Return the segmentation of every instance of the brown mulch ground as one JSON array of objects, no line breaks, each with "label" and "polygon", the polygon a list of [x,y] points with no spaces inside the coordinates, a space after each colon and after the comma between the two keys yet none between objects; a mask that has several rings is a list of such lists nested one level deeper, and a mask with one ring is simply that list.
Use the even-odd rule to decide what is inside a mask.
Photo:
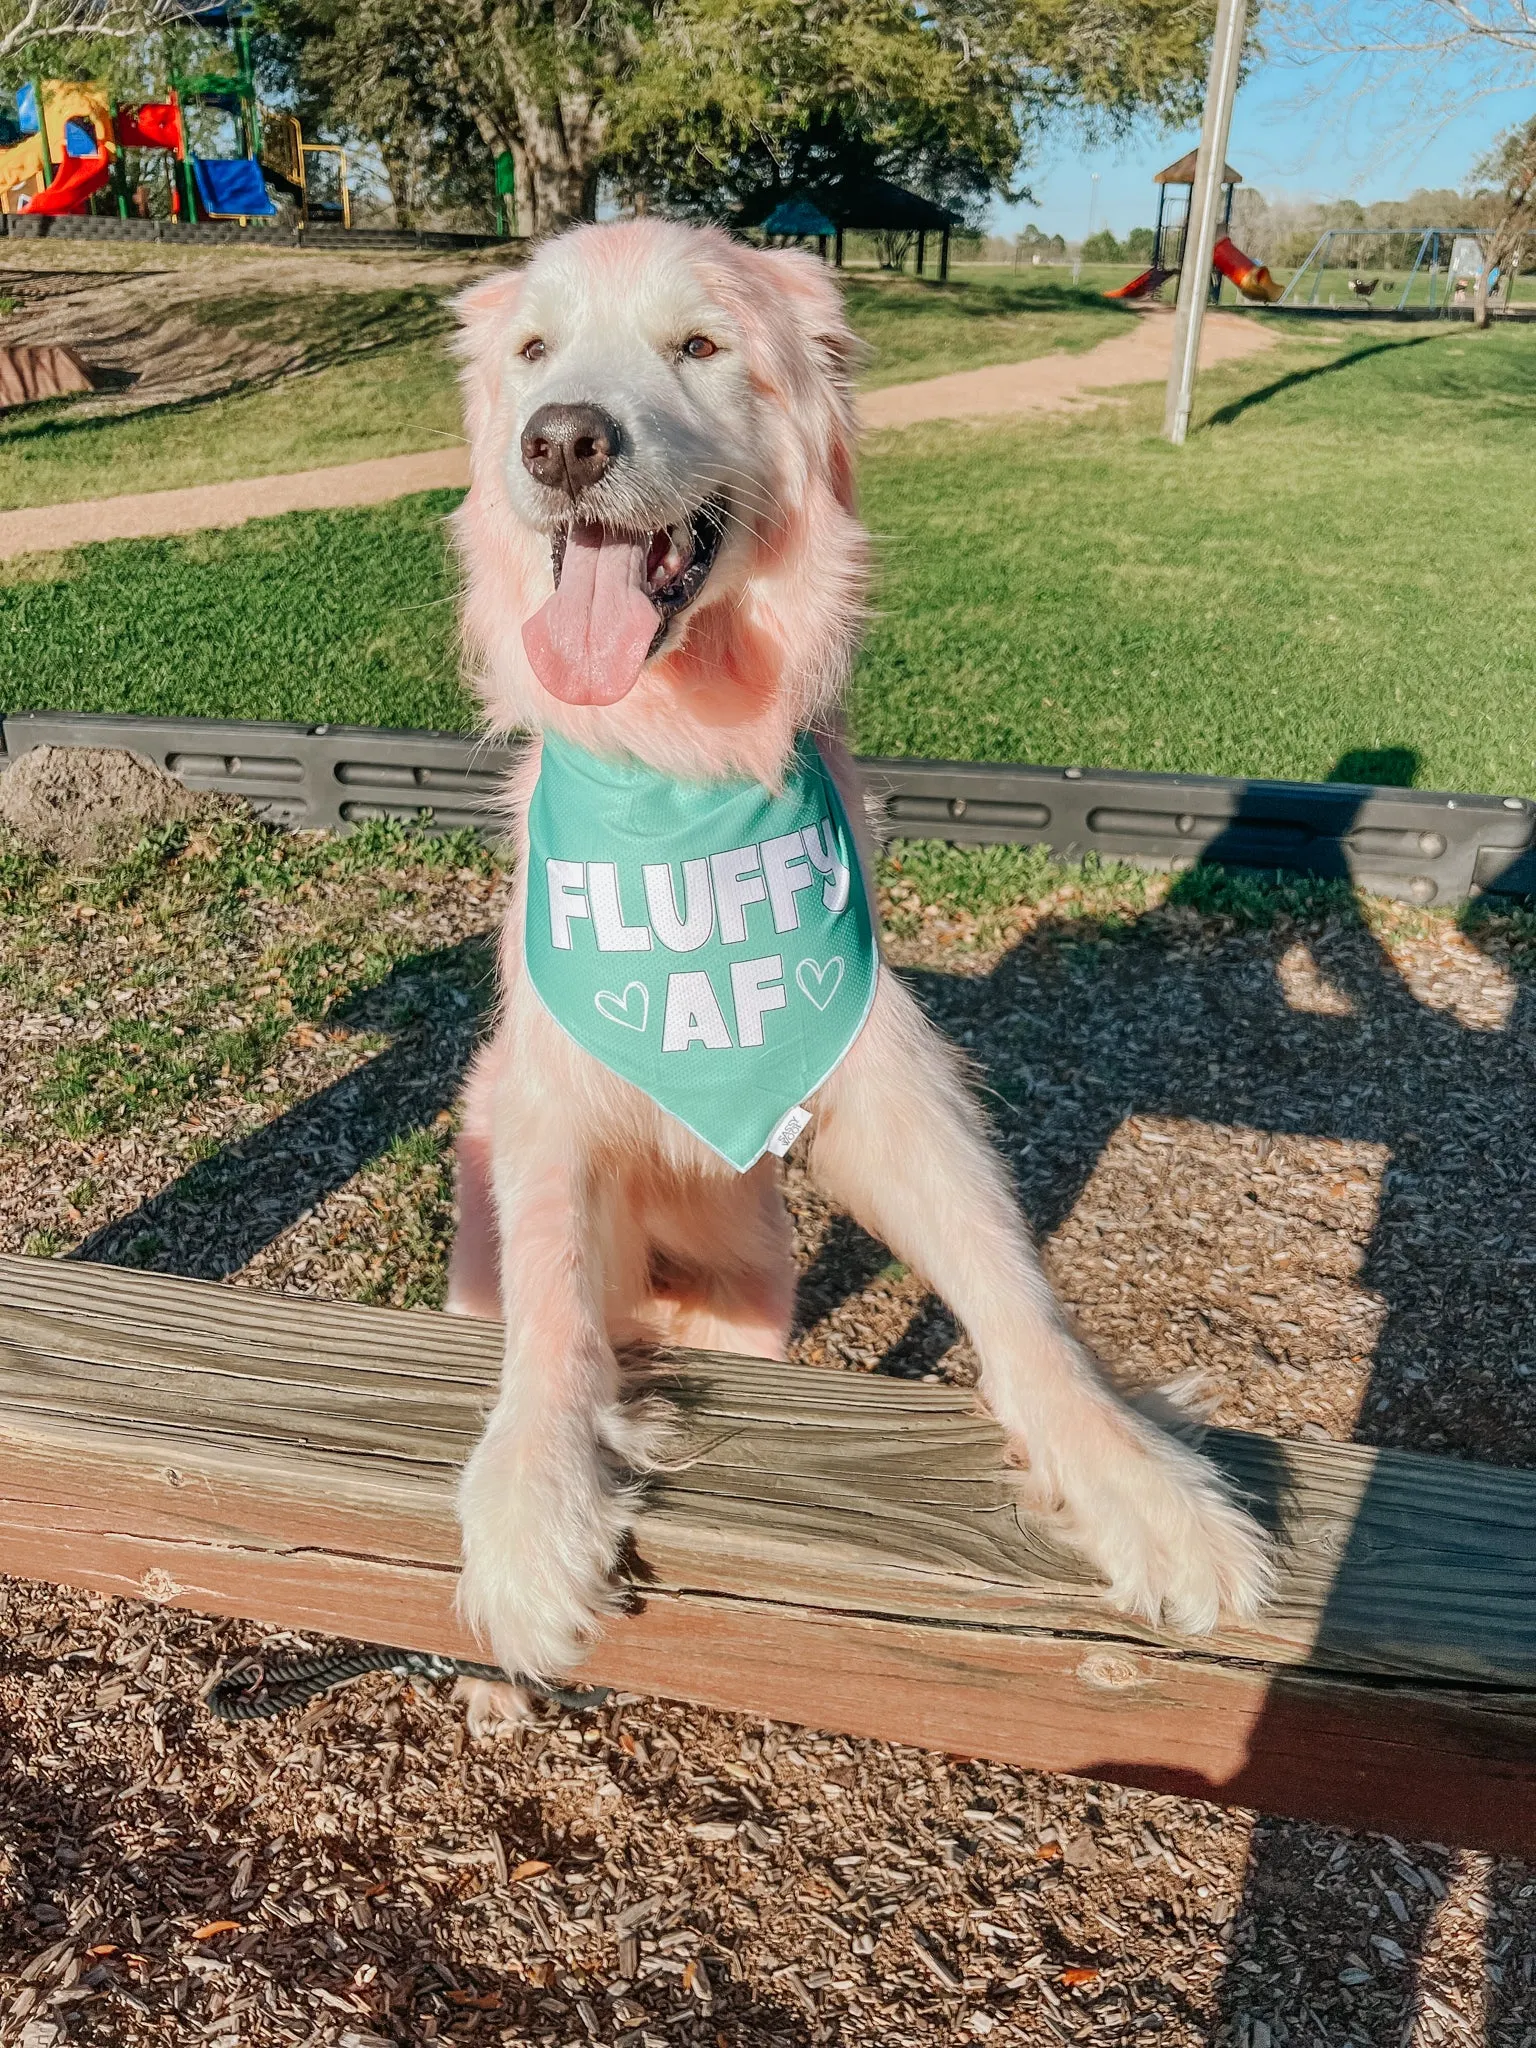
[{"label": "brown mulch ground", "polygon": [[[1100,2041],[1383,2048],[1406,2042],[1536,2048],[1536,1872],[1523,1866],[625,1698],[489,1748],[470,1745],[445,1693],[375,1677],[292,1720],[225,1732],[197,1698],[219,1658],[264,1639],[254,1628],[13,1584],[0,1649],[0,2041],[323,2043],[758,2044]],[[1256,924],[1219,899],[1165,900],[1163,885],[1061,880],[1011,912],[965,915],[917,863],[887,875],[891,950],[941,1024],[970,1050],[1060,1287],[1105,1353],[1138,1381],[1200,1369],[1223,1422],[1536,1464],[1536,1345],[1527,1334],[1536,1169],[1528,1142],[1536,927],[1302,900]],[[444,1172],[454,1090],[478,1024],[502,879],[479,854],[382,835],[286,842],[216,819],[100,876],[73,879],[0,851],[0,1249],[112,1258],[251,1285],[400,1302],[437,1299],[449,1219]],[[798,1356],[824,1367],[966,1377],[972,1361],[942,1307],[790,1171],[804,1275]]]}]

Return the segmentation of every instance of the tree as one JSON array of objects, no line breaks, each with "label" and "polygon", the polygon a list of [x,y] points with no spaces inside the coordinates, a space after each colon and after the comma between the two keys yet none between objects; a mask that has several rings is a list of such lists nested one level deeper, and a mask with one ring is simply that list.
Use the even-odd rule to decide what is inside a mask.
[{"label": "tree", "polygon": [[391,181],[434,163],[442,176],[451,138],[467,129],[478,138],[487,168],[504,152],[514,159],[520,231],[534,235],[594,213],[599,172],[608,141],[607,94],[637,53],[650,20],[642,0],[271,0],[272,23],[293,43],[299,88],[355,133],[379,143]]},{"label": "tree", "polygon": [[1126,253],[1110,229],[1104,228],[1086,238],[1081,246],[1081,256],[1083,261],[1091,263],[1118,263],[1126,260]]},{"label": "tree", "polygon": [[1150,108],[1172,119],[1196,104],[1214,8],[1203,0],[1189,8],[1174,0],[655,0],[654,32],[612,95],[614,170],[631,190],[675,207],[716,213],[740,201],[877,170],[965,213],[992,190],[1015,197],[1014,181],[1032,139],[1051,116],[1067,108],[1089,113],[1101,126],[1120,127]]},{"label": "tree", "polygon": [[1536,11],[1527,0],[1383,0],[1366,10],[1348,0],[1292,0],[1275,17],[1277,32],[1296,55],[1308,60],[1331,59],[1328,89],[1333,97],[1347,81],[1359,92],[1392,85],[1405,105],[1399,118],[1445,117],[1446,65],[1454,64],[1456,111],[1483,95],[1506,92],[1536,78]]},{"label": "tree", "polygon": [[266,0],[266,12],[291,47],[298,91],[330,119],[380,146],[398,200],[409,209],[429,185],[441,192],[454,160],[454,137],[477,136],[484,166],[506,151],[515,160],[518,227],[534,235],[594,212],[599,175],[607,172],[637,201],[719,215],[741,199],[853,173],[883,172],[966,214],[990,191],[1009,192],[1031,137],[1053,113],[1070,106],[1113,128],[1149,108],[1171,120],[1196,104],[1215,0],[728,0]]},{"label": "tree", "polygon": [[961,209],[994,184],[1006,185],[1019,153],[1008,88],[978,46],[970,59],[938,10],[923,17],[908,0],[675,0],[656,11],[654,33],[615,95],[613,145],[617,177],[630,189],[679,210],[717,213],[740,201],[880,171]]},{"label": "tree", "polygon": [[[519,151],[515,114],[480,41],[468,33],[451,8],[432,0],[272,0],[265,10],[267,30],[257,49],[264,82],[290,99],[307,127],[333,130],[345,140],[369,142],[379,151],[399,227],[415,226],[422,214],[442,204],[465,206],[489,221],[494,191],[493,166],[498,155]],[[519,194],[520,206],[531,210],[531,194]]]},{"label": "tree", "polygon": [[1489,323],[1490,278],[1494,272],[1507,270],[1523,236],[1531,231],[1536,218],[1536,118],[1507,134],[1479,170],[1484,177],[1502,180],[1504,188],[1501,210],[1491,232],[1482,237],[1483,262],[1477,283],[1474,302],[1474,325],[1485,329]]}]

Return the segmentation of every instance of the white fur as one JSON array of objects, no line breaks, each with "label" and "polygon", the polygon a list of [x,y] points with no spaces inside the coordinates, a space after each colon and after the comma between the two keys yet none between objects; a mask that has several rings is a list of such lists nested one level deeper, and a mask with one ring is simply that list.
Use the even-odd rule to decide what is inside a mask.
[{"label": "white fur", "polygon": [[[467,628],[494,720],[559,730],[672,770],[778,778],[798,728],[816,723],[851,819],[863,819],[852,768],[829,720],[856,641],[865,547],[851,510],[851,342],[832,285],[813,265],[737,248],[718,235],[650,222],[577,232],[545,247],[520,286],[480,287],[465,306],[466,383],[475,483],[459,523],[469,576]],[[461,1482],[462,1610],[508,1672],[551,1676],[578,1662],[619,1599],[614,1566],[637,1509],[634,1475],[658,1458],[661,1420],[626,1400],[618,1359],[625,1345],[658,1340],[782,1358],[795,1295],[790,1239],[771,1159],[740,1177],[674,1120],[575,1046],[548,1017],[523,978],[521,882],[503,935],[501,1015],[466,1087],[450,1309],[507,1321],[502,1391]],[[809,1165],[827,1192],[931,1283],[966,1325],[982,1362],[982,1393],[1012,1439],[1024,1498],[1100,1569],[1113,1600],[1150,1621],[1197,1633],[1257,1609],[1270,1582],[1266,1540],[1198,1451],[1126,1401],[1066,1323],[955,1058],[892,973],[884,971],[866,1030],[815,1100]],[[517,460],[520,425],[548,399],[597,402],[622,423],[628,455],[581,516],[637,528],[684,513],[725,488],[737,529],[688,625],[618,706],[576,711],[543,695],[521,656],[520,625],[549,592],[548,531],[562,514]],[[719,356],[680,362],[678,347],[694,331],[720,339]],[[530,757],[510,794],[518,831],[538,765]],[[470,1704],[485,1722],[517,1705],[501,1692]],[[519,353],[535,334],[547,344],[538,364]]]}]

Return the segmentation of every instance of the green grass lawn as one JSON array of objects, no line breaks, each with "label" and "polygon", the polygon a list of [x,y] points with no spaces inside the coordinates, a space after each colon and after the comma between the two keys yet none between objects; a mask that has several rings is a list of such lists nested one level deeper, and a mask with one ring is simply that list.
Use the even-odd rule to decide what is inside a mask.
[{"label": "green grass lawn", "polygon": [[25,558],[0,570],[0,712],[42,707],[428,727],[464,726],[474,715],[458,680],[454,585],[442,525],[459,494],[438,491],[367,510],[297,515],[172,540],[96,545],[64,555]]},{"label": "green grass lawn", "polygon": [[[452,323],[448,290],[421,286],[361,291],[220,291],[217,272],[196,314],[207,327],[229,329],[254,341],[304,345],[310,365],[303,373],[205,398],[121,414],[83,412],[67,400],[0,413],[0,509],[231,480],[426,450],[462,439],[454,366],[446,346]],[[941,288],[934,281],[865,275],[848,280],[849,315],[871,353],[860,378],[871,387],[1092,344],[1120,330],[1132,316],[1104,298],[1097,272],[1074,288],[1066,269],[1021,273],[981,272]]]},{"label": "green grass lawn", "polygon": [[[1195,436],[1178,452],[1159,439],[1162,391],[1150,385],[1084,417],[919,428],[875,437],[865,455],[862,502],[880,554],[878,610],[854,684],[854,736],[866,751],[1318,778],[1352,756],[1353,772],[1453,789],[1536,792],[1536,733],[1527,695],[1536,602],[1528,571],[1529,438],[1536,427],[1536,335],[1519,329],[1393,328],[1362,335],[1340,324],[1292,329],[1274,351],[1202,379]],[[465,724],[472,714],[456,678],[451,569],[442,542],[442,494],[363,512],[297,517],[182,541],[102,547],[0,569],[0,709],[63,706],[425,725]]]},{"label": "green grass lawn", "polygon": [[222,395],[122,412],[84,412],[64,401],[0,412],[0,509],[231,480],[428,449],[463,439],[453,368],[444,344],[452,323],[444,294],[415,286],[391,290],[214,294],[197,304],[197,317],[206,327],[232,330],[255,342],[303,345],[310,366],[301,373],[239,386]]},{"label": "green grass lawn", "polygon": [[912,381],[995,363],[1030,358],[1056,350],[1079,351],[1124,331],[1136,316],[1122,304],[1103,298],[1103,281],[1090,269],[1075,287],[1065,267],[1018,272],[981,270],[957,275],[947,287],[913,277],[850,276],[845,290],[851,323],[873,353],[860,378],[866,389]]}]

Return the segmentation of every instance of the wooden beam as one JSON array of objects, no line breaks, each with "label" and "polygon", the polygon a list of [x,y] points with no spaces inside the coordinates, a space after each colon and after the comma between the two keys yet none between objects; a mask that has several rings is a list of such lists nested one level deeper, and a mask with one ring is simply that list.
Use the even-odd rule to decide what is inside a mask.
[{"label": "wooden beam", "polygon": [[[673,1365],[685,1456],[654,1484],[637,1539],[639,1611],[610,1629],[585,1676],[701,1704],[1497,1851],[1536,1849],[1536,1475],[1404,1454],[1212,1432],[1212,1450],[1285,1530],[1284,1580],[1258,1626],[1194,1646],[1128,1624],[1016,1509],[995,1428],[965,1391],[695,1354]],[[0,1259],[0,1570],[302,1629],[474,1656],[452,1609],[458,1551],[451,1490],[495,1383],[501,1339],[496,1325],[295,1298],[67,1262]]]}]

